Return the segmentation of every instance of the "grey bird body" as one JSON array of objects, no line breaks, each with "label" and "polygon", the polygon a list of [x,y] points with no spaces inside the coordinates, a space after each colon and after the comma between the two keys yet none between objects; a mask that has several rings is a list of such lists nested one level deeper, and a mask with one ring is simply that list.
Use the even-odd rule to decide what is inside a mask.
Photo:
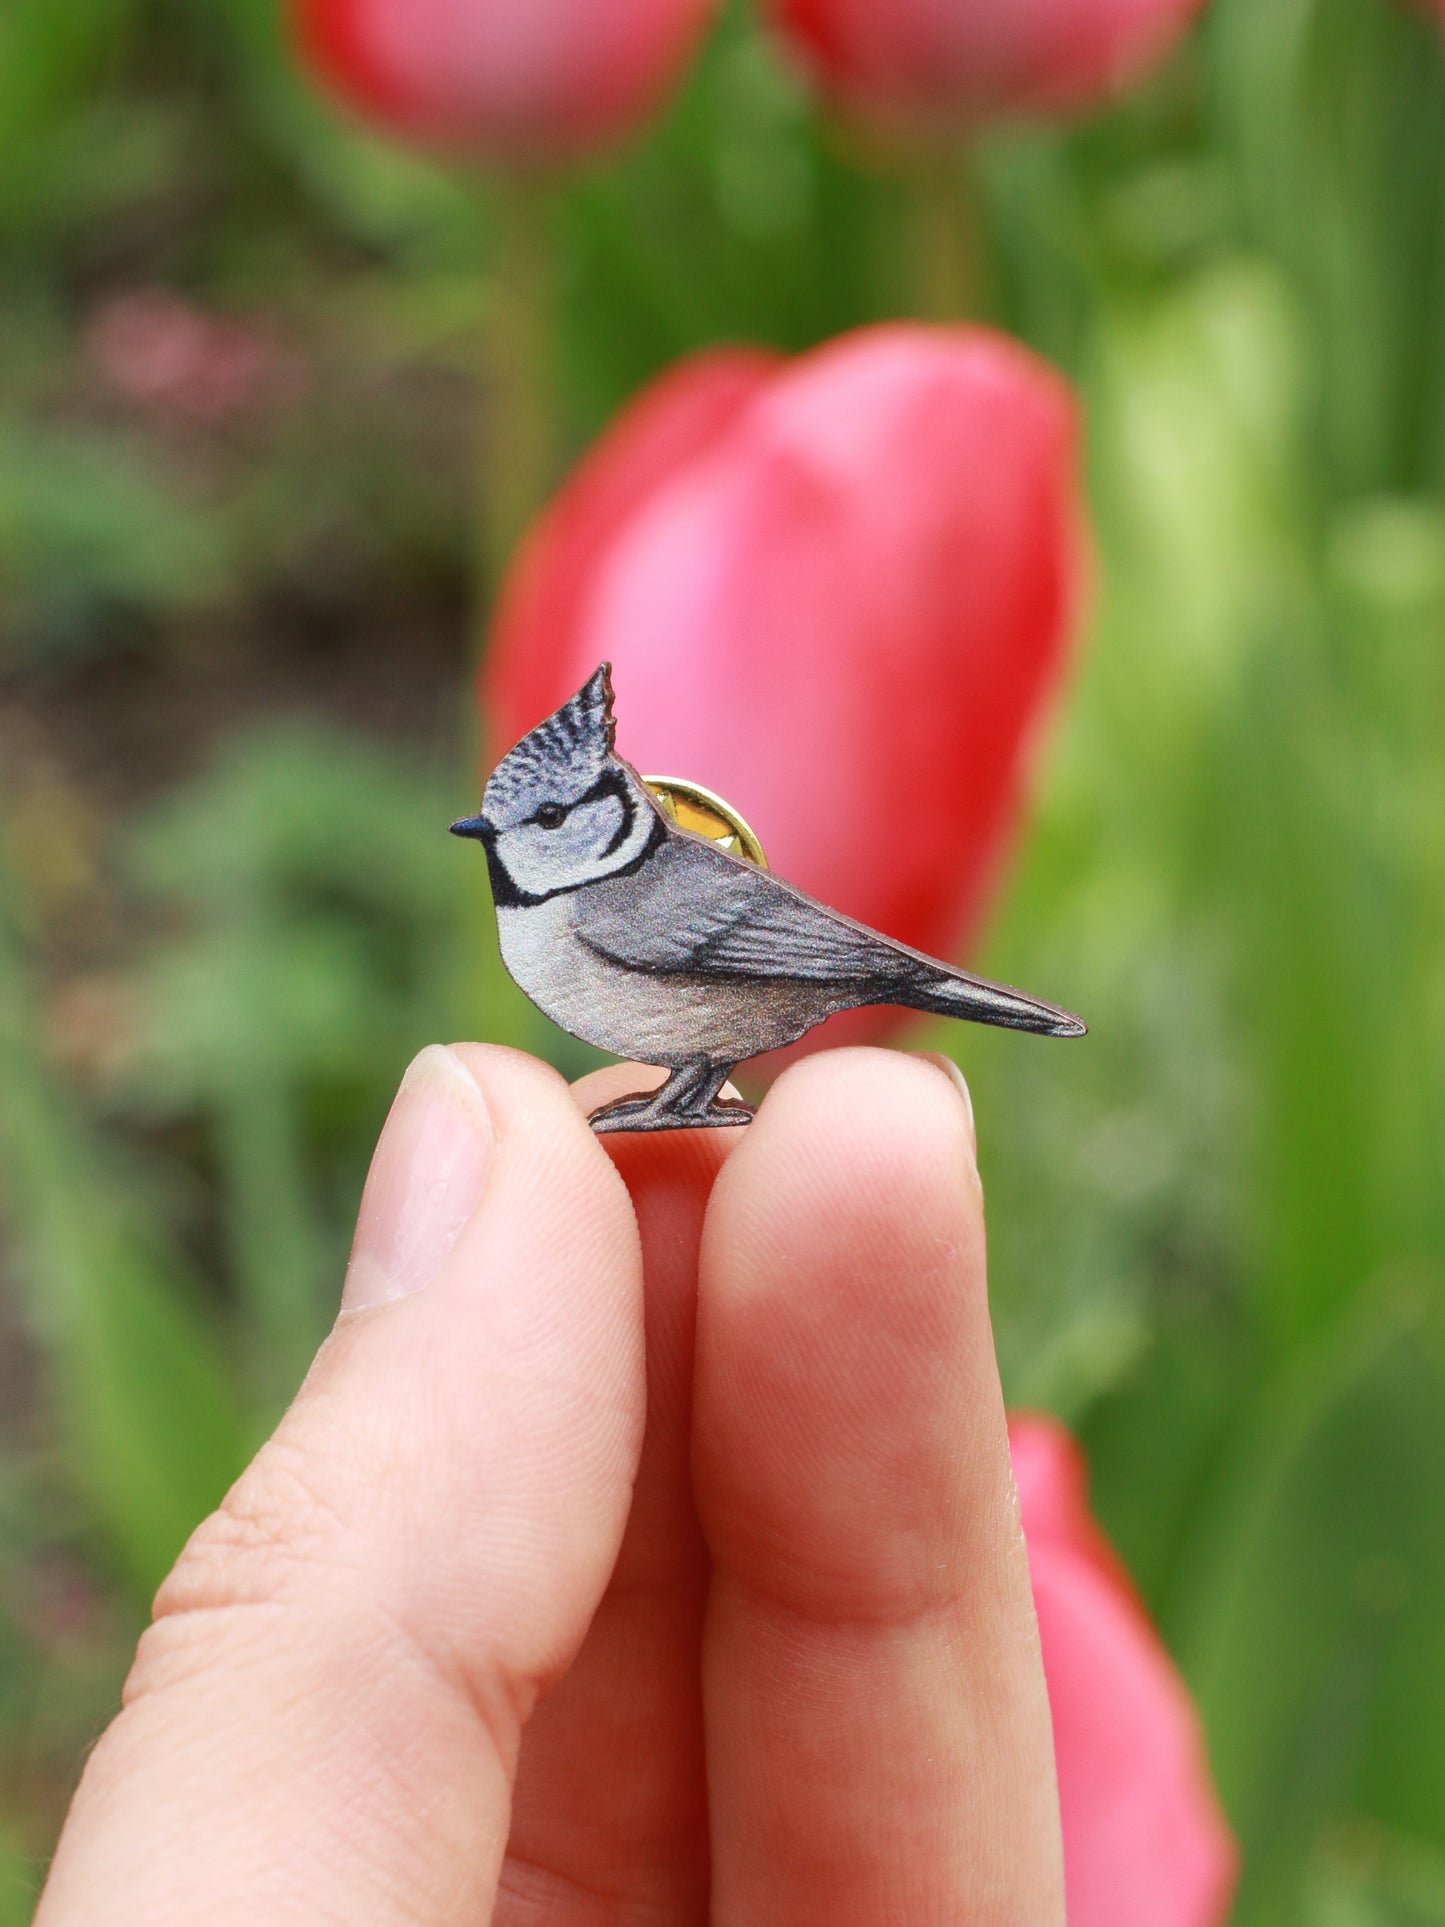
[{"label": "grey bird body", "polygon": [[679,827],[664,815],[634,769],[613,753],[610,682],[605,664],[572,701],[533,731],[496,767],[479,817],[452,826],[457,833],[480,837],[487,851],[504,963],[521,988],[555,1023],[598,1048],[673,1070],[661,1093],[612,1107],[592,1119],[598,1129],[644,1129],[745,1121],[746,1107],[718,1101],[717,1091],[736,1062],[790,1043],[832,1014],[865,1004],[892,1004],[1053,1035],[1078,1035],[1085,1026],[1065,1011],[928,957],[821,904],[774,875]]},{"label": "grey bird body", "polygon": [[[672,968],[643,972],[596,947],[578,926],[586,920],[586,907],[562,898],[538,909],[498,911],[500,950],[510,974],[552,1021],[584,1041],[610,1053],[676,1069],[702,1058],[729,1064],[795,1040],[823,1018],[816,986],[783,984],[761,1007],[745,985]],[[548,953],[569,959],[564,971],[548,963]]]}]

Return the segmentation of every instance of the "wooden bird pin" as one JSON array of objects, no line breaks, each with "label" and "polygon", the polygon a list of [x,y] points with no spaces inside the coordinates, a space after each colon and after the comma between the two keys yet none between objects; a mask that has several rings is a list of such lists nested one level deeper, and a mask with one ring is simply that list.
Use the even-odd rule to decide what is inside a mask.
[{"label": "wooden bird pin", "polygon": [[453,834],[480,839],[486,851],[503,961],[518,985],[545,1014],[573,1035],[614,1054],[665,1067],[672,1073],[657,1092],[607,1106],[590,1118],[597,1132],[740,1124],[751,1119],[750,1108],[717,1095],[737,1062],[791,1043],[833,1013],[865,1005],[893,1005],[1054,1036],[1081,1036],[1085,1024],[1062,1009],[927,956],[820,903],[756,863],[679,824],[634,768],[615,754],[610,665],[604,663],[573,698],[522,738],[491,772],[480,813],[451,824]]}]

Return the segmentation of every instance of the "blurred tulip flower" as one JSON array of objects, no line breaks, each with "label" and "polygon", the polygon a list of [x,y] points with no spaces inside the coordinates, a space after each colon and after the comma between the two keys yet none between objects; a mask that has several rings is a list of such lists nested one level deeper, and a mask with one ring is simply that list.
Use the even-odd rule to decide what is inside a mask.
[{"label": "blurred tulip flower", "polygon": [[714,7],[711,0],[463,0],[292,0],[297,42],[308,65],[352,105],[395,135],[506,161],[533,161],[587,150],[625,133],[656,105],[691,54]]},{"label": "blurred tulip flower", "polygon": [[1071,110],[1107,97],[1137,79],[1168,51],[1204,0],[887,0],[769,0],[776,23],[826,89],[866,117],[903,122],[959,123],[1020,113]]},{"label": "blurred tulip flower", "polygon": [[1084,1464],[1072,1437],[1051,1418],[1014,1414],[1009,1429],[1052,1715],[1063,1824],[1069,1927],[1216,1927],[1228,1917],[1237,1869],[1237,1851],[1213,1791],[1196,1711],[1124,1573],[1088,1509]]},{"label": "blurred tulip flower", "polygon": [[[778,872],[839,908],[922,949],[947,954],[975,930],[1017,816],[1031,753],[1069,654],[1081,603],[1081,516],[1075,482],[1075,405],[1063,379],[1026,350],[990,331],[891,324],[849,335],[791,362],[739,351],[704,352],[664,376],[617,420],[533,527],[505,584],[482,680],[489,749],[495,756],[574,691],[604,658],[614,662],[621,753],[642,769],[697,780],[725,796],[755,825]],[[874,1011],[842,1022],[856,1035],[890,1021]]]},{"label": "blurred tulip flower", "polygon": [[284,351],[266,327],[210,313],[161,288],[143,288],[112,296],[97,307],[85,327],[85,345],[90,358],[116,396],[131,406],[209,428],[230,422],[262,402],[292,400],[305,381],[297,357]]}]

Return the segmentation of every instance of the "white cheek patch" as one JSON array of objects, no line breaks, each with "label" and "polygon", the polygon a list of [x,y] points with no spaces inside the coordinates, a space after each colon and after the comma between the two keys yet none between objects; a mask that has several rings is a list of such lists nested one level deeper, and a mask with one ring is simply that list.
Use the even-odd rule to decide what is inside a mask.
[{"label": "white cheek patch", "polygon": [[565,845],[569,862],[580,861],[589,868],[609,865],[615,852],[612,846],[617,842],[626,820],[623,805],[617,797],[609,794],[578,806],[572,811],[563,827],[556,833],[558,842]]},{"label": "white cheek patch", "polygon": [[538,825],[528,823],[503,833],[498,840],[498,853],[517,888],[526,894],[543,896],[568,885],[568,867],[561,846],[562,831],[548,832]]},{"label": "white cheek patch", "polygon": [[498,853],[516,887],[526,895],[547,896],[558,891],[576,888],[609,874],[632,859],[637,828],[623,838],[628,816],[620,799],[609,794],[574,808],[560,828],[549,830],[536,823],[526,823],[503,833],[498,840]]}]

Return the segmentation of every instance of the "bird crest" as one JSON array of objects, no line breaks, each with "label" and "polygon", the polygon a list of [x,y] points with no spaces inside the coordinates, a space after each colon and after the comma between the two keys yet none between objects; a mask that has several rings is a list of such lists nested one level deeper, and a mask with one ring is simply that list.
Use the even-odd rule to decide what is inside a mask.
[{"label": "bird crest", "polygon": [[543,792],[567,803],[586,794],[601,777],[612,754],[615,738],[611,665],[604,661],[578,692],[519,741],[495,768],[487,787],[486,809],[495,819],[506,820],[514,808]]}]

